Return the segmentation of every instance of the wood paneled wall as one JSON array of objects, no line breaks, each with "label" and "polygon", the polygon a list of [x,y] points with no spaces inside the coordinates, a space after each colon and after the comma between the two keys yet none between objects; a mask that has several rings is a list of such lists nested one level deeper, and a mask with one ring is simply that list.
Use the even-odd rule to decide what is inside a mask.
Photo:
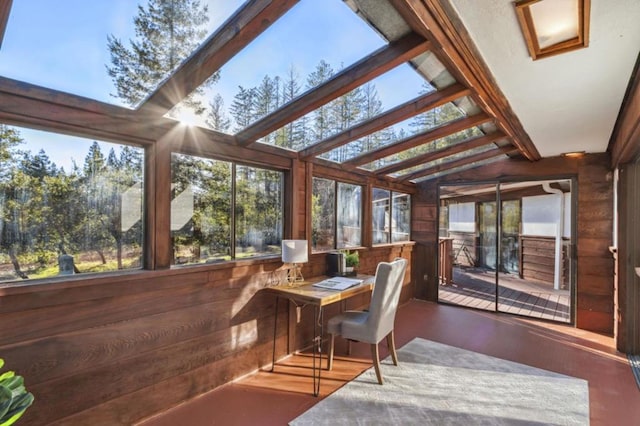
[{"label": "wood paneled wall", "polygon": [[417,296],[436,301],[438,290],[436,264],[434,259],[437,248],[438,219],[437,214],[437,189],[439,183],[452,183],[527,180],[549,178],[577,177],[577,275],[576,326],[583,329],[609,334],[613,333],[614,315],[614,283],[613,259],[608,247],[612,245],[613,225],[613,190],[612,173],[608,154],[591,154],[578,158],[554,157],[532,162],[521,159],[508,159],[468,171],[450,175],[446,179],[426,181],[419,185],[419,192],[415,199],[414,238],[416,242],[413,277]]},{"label": "wood paneled wall", "polygon": [[[275,299],[259,292],[260,288],[277,282],[282,273],[280,258],[270,258],[160,270],[108,274],[101,277],[74,276],[68,279],[0,288],[0,354],[9,367],[25,377],[27,387],[36,397],[34,404],[24,416],[22,422],[29,425],[63,424],[68,425],[128,425],[258,369],[270,365],[273,335]],[[307,235],[309,172],[313,169],[309,163],[293,161],[291,177],[287,184],[293,193],[286,213],[292,218],[286,231],[292,237],[303,238]],[[286,315],[279,315],[277,330],[277,357],[284,357],[289,345],[289,332],[295,333],[297,345],[293,349],[306,346],[312,331],[311,309],[305,309],[302,321],[292,328]],[[374,274],[377,263],[400,256],[411,260],[413,242],[360,249],[360,273]],[[306,277],[325,274],[325,254],[314,254],[302,269]],[[409,270],[401,298],[404,302],[413,296]],[[348,302],[348,308],[363,307],[368,301],[365,297]],[[326,311],[325,319],[329,318],[338,307]]]},{"label": "wood paneled wall", "polygon": [[619,171],[619,188],[618,209],[619,213],[617,267],[617,291],[616,310],[617,314],[616,333],[616,341],[618,350],[632,354],[640,354],[640,279],[634,269],[640,265],[640,194],[638,190],[640,186],[640,159],[636,161],[622,166]]}]

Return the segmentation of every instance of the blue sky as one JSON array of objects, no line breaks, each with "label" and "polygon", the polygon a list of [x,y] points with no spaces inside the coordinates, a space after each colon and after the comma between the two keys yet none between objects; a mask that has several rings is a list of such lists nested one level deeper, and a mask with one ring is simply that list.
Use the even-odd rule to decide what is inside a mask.
[{"label": "blue sky", "polygon": [[[146,0],[16,0],[13,4],[3,43],[0,49],[0,75],[114,104],[122,104],[109,94],[116,92],[106,72],[109,56],[107,48],[107,35],[112,34],[121,39],[128,40],[133,36],[133,20],[139,3],[146,5]],[[336,69],[350,65],[383,45],[384,41],[340,0],[302,0],[298,4],[241,53],[222,68],[220,81],[210,91],[222,94],[228,108],[239,85],[250,87],[257,85],[265,75],[284,75],[292,64],[302,78],[306,77],[322,58]],[[42,147],[57,164],[70,167],[72,157],[81,164],[88,147],[85,141],[66,136],[21,129],[21,135],[30,142],[28,148],[35,152]],[[406,65],[374,81],[385,108],[389,108],[414,97],[422,80]],[[206,0],[209,6],[212,32],[242,4],[242,0]]]}]

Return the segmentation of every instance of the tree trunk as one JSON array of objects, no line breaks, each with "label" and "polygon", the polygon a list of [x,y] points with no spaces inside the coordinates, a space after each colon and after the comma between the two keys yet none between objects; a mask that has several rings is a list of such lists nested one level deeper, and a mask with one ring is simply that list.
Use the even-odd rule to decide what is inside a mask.
[{"label": "tree trunk", "polygon": [[103,265],[106,264],[106,259],[103,252],[101,251],[103,250],[96,250],[96,251],[99,255],[101,259]]},{"label": "tree trunk", "polygon": [[15,271],[18,276],[23,279],[28,279],[28,276],[23,272],[21,270],[20,264],[15,253],[15,250],[12,246],[9,250],[9,255]]}]

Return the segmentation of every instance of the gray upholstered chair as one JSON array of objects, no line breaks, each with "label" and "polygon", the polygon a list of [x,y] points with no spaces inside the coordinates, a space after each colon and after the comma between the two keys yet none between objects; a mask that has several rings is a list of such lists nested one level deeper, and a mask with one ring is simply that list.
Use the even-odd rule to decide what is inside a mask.
[{"label": "gray upholstered chair", "polygon": [[332,318],[328,322],[328,331],[331,335],[327,369],[332,370],[335,336],[340,335],[344,338],[349,340],[349,353],[351,341],[370,343],[372,358],[379,384],[383,383],[380,367],[378,344],[386,336],[388,346],[393,362],[397,366],[397,358],[393,333],[396,311],[407,265],[407,259],[396,258],[392,263],[383,262],[378,265],[370,305],[368,311],[347,311]]}]

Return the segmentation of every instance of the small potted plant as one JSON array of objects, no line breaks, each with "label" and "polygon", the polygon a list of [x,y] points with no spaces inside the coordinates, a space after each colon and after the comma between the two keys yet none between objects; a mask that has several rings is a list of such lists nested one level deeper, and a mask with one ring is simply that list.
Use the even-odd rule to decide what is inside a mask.
[{"label": "small potted plant", "polygon": [[349,251],[347,250],[344,252],[345,256],[345,261],[346,271],[345,271],[347,275],[356,275],[356,269],[359,265],[359,253],[356,251]]},{"label": "small potted plant", "polygon": [[[13,424],[23,415],[26,410],[33,402],[34,398],[32,394],[27,391],[24,385],[24,380],[21,376],[17,375],[12,371],[8,371],[0,374],[0,426],[8,426]],[[4,360],[0,358],[0,370],[4,364]]]}]

